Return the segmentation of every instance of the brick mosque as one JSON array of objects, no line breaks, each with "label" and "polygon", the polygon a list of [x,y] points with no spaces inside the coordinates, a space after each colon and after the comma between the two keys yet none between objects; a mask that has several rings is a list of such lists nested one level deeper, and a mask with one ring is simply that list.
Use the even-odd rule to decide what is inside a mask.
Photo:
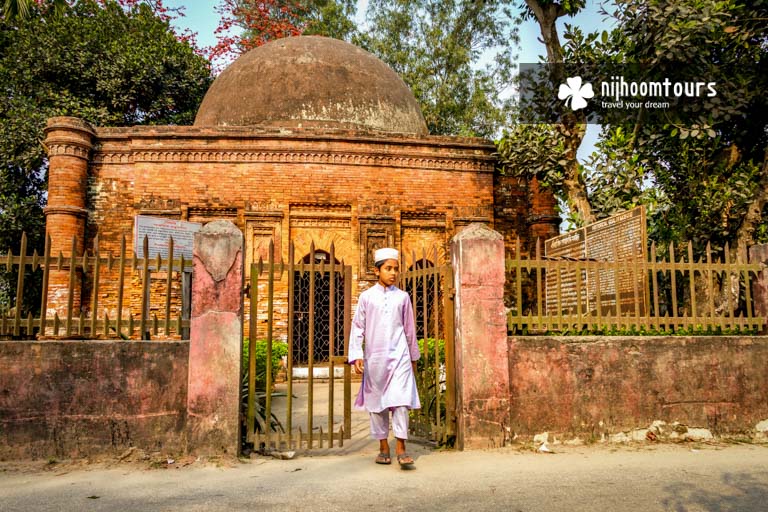
[{"label": "brick mosque", "polygon": [[[54,254],[71,252],[73,236],[79,253],[98,236],[102,251],[116,252],[124,235],[131,250],[135,216],[144,215],[203,223],[223,219],[232,221],[244,233],[246,264],[268,258],[269,240],[274,242],[275,259],[288,259],[288,241],[294,241],[296,261],[308,256],[312,241],[319,254],[327,254],[334,243],[336,259],[352,266],[351,304],[364,288],[375,282],[371,258],[374,248],[393,245],[404,254],[403,270],[415,266],[410,254],[428,252],[430,264],[439,265],[451,260],[447,252],[451,238],[466,225],[481,221],[503,234],[510,251],[517,236],[527,248],[533,240],[558,234],[554,197],[534,184],[495,173],[495,147],[490,141],[474,138],[430,135],[416,99],[398,75],[377,57],[347,42],[315,36],[279,39],[245,53],[218,76],[203,99],[193,126],[95,127],[71,116],[49,119],[45,140],[50,162],[46,222]],[[112,304],[107,286],[100,304],[107,309]]]}]

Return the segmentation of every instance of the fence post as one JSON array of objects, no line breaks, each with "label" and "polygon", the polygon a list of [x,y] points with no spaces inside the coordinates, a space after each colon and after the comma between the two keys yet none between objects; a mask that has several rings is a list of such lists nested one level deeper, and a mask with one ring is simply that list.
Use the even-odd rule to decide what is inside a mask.
[{"label": "fence post", "polygon": [[[749,249],[749,263],[754,264],[762,264],[763,268],[752,283],[752,294],[755,316],[760,317],[764,319],[768,317],[768,244],[753,245]],[[768,325],[764,324],[761,330],[762,334],[768,332]]]},{"label": "fence post", "polygon": [[509,404],[509,386],[508,351],[505,307],[503,301],[503,292],[505,279],[504,244],[502,235],[478,222],[469,225],[452,239],[451,252],[456,294],[455,299],[455,364],[457,408],[457,448],[462,449],[502,446],[506,443],[510,415]]},{"label": "fence post", "polygon": [[192,310],[190,326],[190,338],[187,411],[188,451],[200,454],[237,454],[240,446],[240,403],[243,301],[243,236],[239,229],[229,221],[215,221],[207,224],[195,234],[193,253]]}]

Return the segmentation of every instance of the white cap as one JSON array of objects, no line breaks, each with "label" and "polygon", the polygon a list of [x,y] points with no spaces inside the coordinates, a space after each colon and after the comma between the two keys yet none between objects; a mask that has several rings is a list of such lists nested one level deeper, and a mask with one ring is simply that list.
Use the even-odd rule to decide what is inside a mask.
[{"label": "white cap", "polygon": [[391,259],[398,260],[399,254],[397,250],[392,248],[382,248],[375,251],[374,256],[374,262],[377,263],[386,260]]}]

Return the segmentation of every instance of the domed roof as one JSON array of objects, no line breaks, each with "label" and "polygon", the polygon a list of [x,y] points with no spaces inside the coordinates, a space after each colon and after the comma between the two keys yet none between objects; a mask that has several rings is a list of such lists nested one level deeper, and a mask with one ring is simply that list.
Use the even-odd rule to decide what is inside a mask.
[{"label": "domed roof", "polygon": [[240,126],[295,127],[370,130],[421,135],[428,135],[428,130],[418,104],[409,88],[391,68],[375,56],[351,44],[339,40],[316,36],[298,36],[279,39],[256,48],[242,55],[216,78],[205,96],[195,119],[195,126]]}]

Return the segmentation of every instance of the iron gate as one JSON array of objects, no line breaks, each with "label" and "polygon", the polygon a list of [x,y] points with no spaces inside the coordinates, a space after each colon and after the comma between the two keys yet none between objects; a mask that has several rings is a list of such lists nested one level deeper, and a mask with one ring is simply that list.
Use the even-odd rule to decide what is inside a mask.
[{"label": "iron gate", "polygon": [[[350,312],[352,268],[335,260],[335,250],[332,244],[329,252],[317,251],[312,243],[308,256],[295,263],[293,241],[289,246],[288,262],[275,263],[273,242],[269,243],[269,261],[251,264],[249,292],[250,300],[249,338],[244,390],[245,441],[257,450],[309,449],[340,446],[351,436],[351,367],[346,363],[351,316]],[[276,345],[283,342],[275,339],[275,314],[286,317],[284,360],[285,381],[276,386],[274,371],[277,366]],[[342,397],[335,396],[335,388],[340,379],[343,383]],[[298,373],[306,368],[306,376]]]},{"label": "iron gate", "polygon": [[411,412],[410,431],[414,436],[431,440],[443,444],[450,444],[455,435],[456,412],[455,407],[454,350],[454,300],[453,273],[451,265],[435,266],[424,253],[418,261],[414,254],[411,260],[414,264],[400,275],[400,287],[410,294],[413,307],[421,357],[417,365],[417,385],[422,405],[422,409]]}]

